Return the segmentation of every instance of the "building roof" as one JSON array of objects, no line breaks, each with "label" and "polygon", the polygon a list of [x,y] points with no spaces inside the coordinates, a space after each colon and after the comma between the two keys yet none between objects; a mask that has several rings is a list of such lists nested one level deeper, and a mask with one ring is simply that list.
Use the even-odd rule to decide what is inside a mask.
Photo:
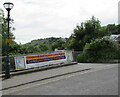
[{"label": "building roof", "polygon": [[111,39],[114,41],[116,41],[120,40],[120,34],[118,35],[111,35],[110,38]]}]

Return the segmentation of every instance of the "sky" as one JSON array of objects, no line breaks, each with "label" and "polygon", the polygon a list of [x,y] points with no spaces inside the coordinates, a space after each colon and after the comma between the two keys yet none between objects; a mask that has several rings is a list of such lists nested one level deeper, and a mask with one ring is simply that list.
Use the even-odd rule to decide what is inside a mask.
[{"label": "sky", "polygon": [[66,36],[68,39],[73,32],[73,30],[76,26],[81,24],[81,22],[84,22],[88,20],[93,16],[94,16],[100,20],[102,25],[104,26],[108,24],[118,24],[118,4],[119,0],[0,0],[0,8],[4,10],[5,14],[6,17],[7,15],[7,13],[3,6],[3,3],[6,2],[10,2],[14,3],[14,6],[12,10],[11,11],[11,18],[14,19],[14,24],[11,25],[16,29],[13,33],[15,37],[15,42],[23,44],[29,42],[32,40],[36,39],[52,37],[61,37],[65,38]]}]

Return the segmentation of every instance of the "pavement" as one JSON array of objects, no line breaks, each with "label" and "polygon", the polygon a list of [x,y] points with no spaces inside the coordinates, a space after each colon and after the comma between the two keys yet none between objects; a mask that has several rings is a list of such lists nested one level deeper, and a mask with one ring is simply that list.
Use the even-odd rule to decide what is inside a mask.
[{"label": "pavement", "polygon": [[[34,68],[22,70],[15,70],[10,72],[10,75],[13,76],[25,74],[33,72],[41,71],[54,68],[58,68],[59,67],[73,65],[78,63],[76,62],[70,62],[72,63],[68,63],[56,64],[50,65],[38,67],[39,68]],[[5,72],[2,74],[0,74],[0,80],[4,79],[5,77]]]},{"label": "pavement", "polygon": [[[19,86],[30,83],[37,81],[48,79],[52,77],[55,77],[63,75],[71,72],[75,72],[87,69],[89,68],[80,68],[80,66],[78,65],[73,64],[75,65],[73,65],[69,64],[71,65],[63,66],[62,66],[58,68],[54,68],[43,70],[38,71],[37,69],[37,72],[33,72],[29,73],[31,72],[27,73],[25,71],[23,75],[23,72],[20,76],[20,74],[17,75],[16,73],[16,76],[12,76],[10,79],[6,79],[2,81],[2,89],[5,90],[3,89],[8,89],[10,88]],[[72,69],[71,67],[72,65]]]},{"label": "pavement", "polygon": [[10,79],[6,79],[2,81],[2,90],[6,90],[7,89],[16,87],[31,83],[44,80],[47,79],[56,77],[61,76],[67,74],[78,72],[79,72],[91,69],[97,68],[101,68],[101,67],[109,65],[110,64],[91,64],[93,63],[89,64],[91,63],[86,64],[80,63],[82,64],[75,64],[75,62],[73,66],[72,64],[68,65],[68,63],[65,67],[64,65],[58,68],[54,68],[43,70],[38,71],[37,69],[38,72],[24,73],[26,74],[22,73],[21,75],[19,74],[17,75],[16,73],[16,76],[12,76]]}]

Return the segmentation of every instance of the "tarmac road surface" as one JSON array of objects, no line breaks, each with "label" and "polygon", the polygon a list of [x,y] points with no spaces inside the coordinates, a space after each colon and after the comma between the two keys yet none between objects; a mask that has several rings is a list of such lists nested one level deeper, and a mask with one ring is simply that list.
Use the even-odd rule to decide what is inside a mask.
[{"label": "tarmac road surface", "polygon": [[[92,68],[92,69],[85,71],[79,72],[75,72],[69,73],[65,75],[56,77],[49,79],[44,80],[35,82],[33,83],[27,84],[22,86],[9,89],[5,90],[3,90],[3,94],[6,95],[118,95],[118,65],[116,64],[80,64],[79,65],[80,66],[81,65],[82,68],[82,66],[85,68]],[[68,68],[75,68],[74,66],[75,66],[79,66],[78,65],[72,65],[74,67],[71,66],[66,67],[66,70],[68,70]],[[64,71],[63,68],[62,70]]]}]

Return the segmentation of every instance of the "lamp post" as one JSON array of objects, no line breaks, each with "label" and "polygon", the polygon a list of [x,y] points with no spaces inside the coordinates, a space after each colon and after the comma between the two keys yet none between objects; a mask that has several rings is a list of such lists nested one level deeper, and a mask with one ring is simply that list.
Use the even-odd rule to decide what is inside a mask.
[{"label": "lamp post", "polygon": [[6,62],[7,62],[6,67],[5,78],[10,78],[10,63],[9,50],[9,44],[11,39],[10,38],[10,28],[9,23],[10,25],[9,21],[10,23],[10,10],[13,8],[14,4],[9,2],[7,2],[3,4],[4,7],[7,11],[8,12],[7,17],[7,27],[8,31],[6,40],[7,44],[7,50],[6,48],[7,53],[7,57]]}]

